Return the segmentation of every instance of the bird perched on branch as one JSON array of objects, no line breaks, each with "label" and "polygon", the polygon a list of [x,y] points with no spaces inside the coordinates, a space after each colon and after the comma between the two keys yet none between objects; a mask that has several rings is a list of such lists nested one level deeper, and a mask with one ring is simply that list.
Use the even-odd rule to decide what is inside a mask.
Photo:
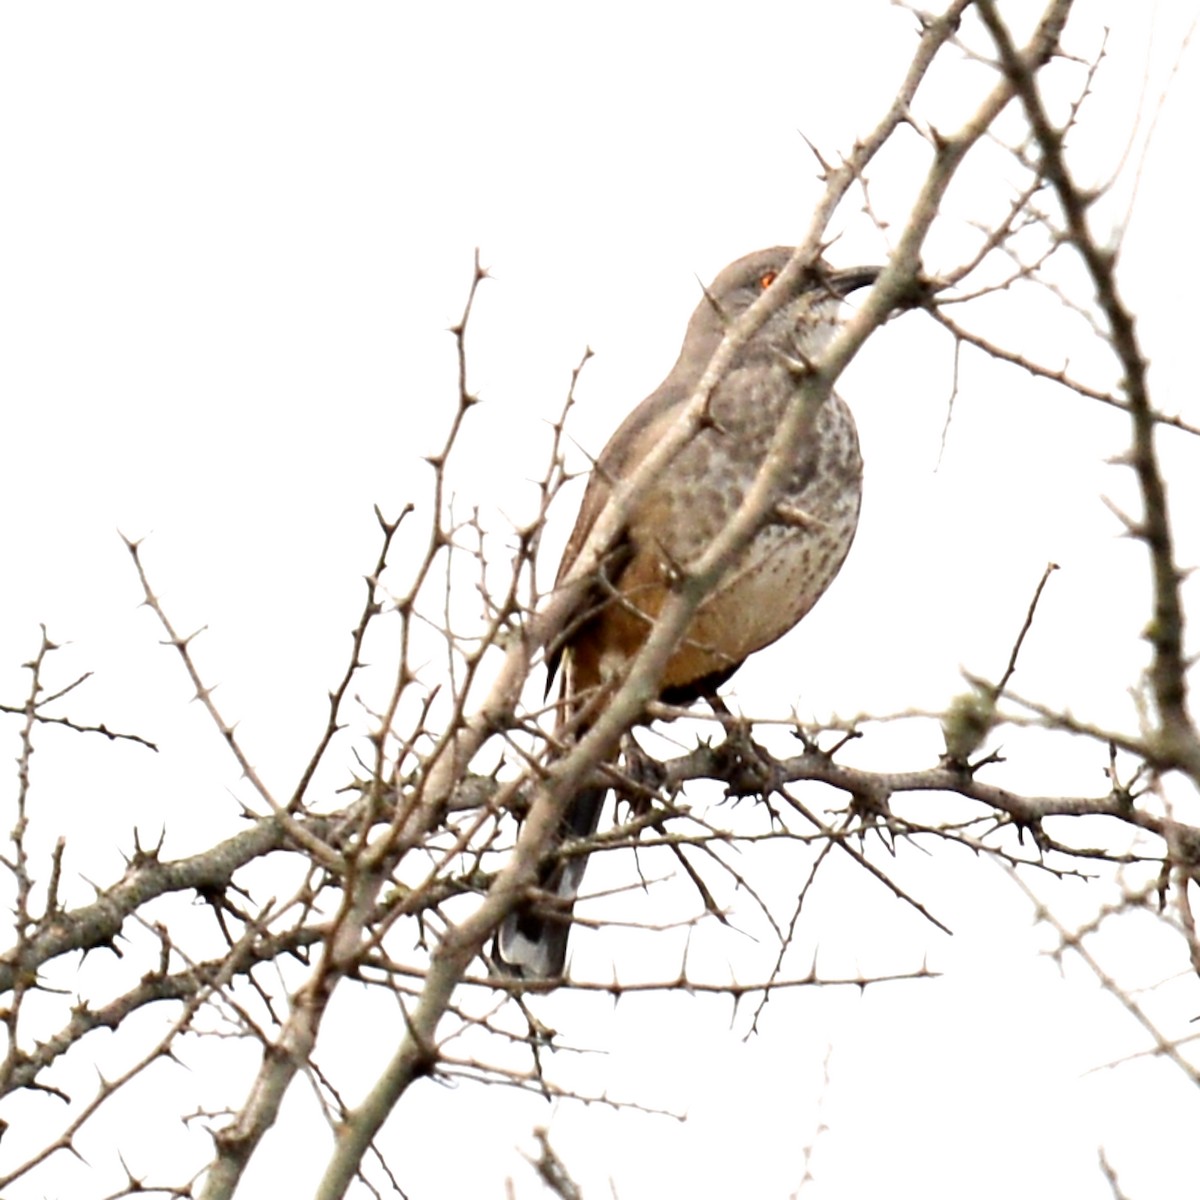
[{"label": "bird perched on branch", "polygon": [[[582,736],[603,697],[619,684],[684,569],[701,555],[737,511],[762,466],[784,413],[799,400],[807,366],[833,338],[843,298],[874,281],[880,268],[820,269],[811,270],[742,347],[710,397],[709,418],[636,501],[562,644],[550,655],[551,674],[562,668],[559,738],[568,742]],[[811,609],[838,572],[854,537],[860,508],[862,468],[854,420],[842,400],[832,394],[820,407],[785,479],[772,513],[699,606],[659,680],[658,697],[670,704],[686,704],[715,693],[749,655],[783,636]],[[748,254],[720,272],[691,317],[678,360],[663,383],[628,416],[597,459],[558,572],[559,584],[566,578],[615,485],[632,474],[682,413],[731,323],[743,314],[782,275],[794,249],[779,247]],[[546,862],[536,895],[512,913],[499,928],[495,949],[496,962],[507,974],[540,981],[563,975],[573,905],[586,863],[583,854]],[[591,837],[597,827],[606,789],[588,785],[572,797],[563,820],[562,839]]]}]

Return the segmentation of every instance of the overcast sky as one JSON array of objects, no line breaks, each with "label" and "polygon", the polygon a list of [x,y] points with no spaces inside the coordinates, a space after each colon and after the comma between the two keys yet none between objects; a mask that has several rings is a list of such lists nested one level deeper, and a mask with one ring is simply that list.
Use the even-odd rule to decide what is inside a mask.
[{"label": "overcast sky", "polygon": [[[527,517],[571,370],[591,346],[572,426],[578,467],[671,366],[702,280],[743,252],[800,238],[820,190],[807,139],[832,158],[875,124],[896,92],[915,43],[913,16],[881,0],[832,3],[489,5],[136,4],[10,5],[0,11],[0,367],[3,620],[0,624],[0,700],[20,703],[40,621],[62,642],[61,675],[95,670],[71,713],[156,739],[161,755],[49,736],[35,766],[34,846],[67,834],[70,902],[120,874],[134,827],[181,856],[232,830],[246,791],[145,609],[119,534],[145,539],[145,560],[179,628],[208,627],[196,653],[268,783],[286,791],[318,734],[377,545],[373,503],[391,515],[422,489],[457,393],[450,325],[462,309],[476,247],[490,272],[472,326],[473,411],[455,493],[494,526]],[[1146,1062],[1093,1071],[1146,1045],[1116,1005],[1076,966],[1059,975],[1026,901],[994,867],[961,856],[902,854],[894,868],[956,931],[947,939],[850,872],[827,880],[809,937],[828,973],[937,968],[941,980],[777,997],[758,1037],[745,1042],[746,1014],[694,998],[605,1003],[555,996],[539,1008],[569,1044],[597,1052],[562,1070],[581,1086],[688,1114],[687,1122],[426,1085],[402,1103],[384,1135],[410,1197],[500,1195],[509,1174],[523,1198],[540,1190],[518,1153],[539,1123],[592,1195],[649,1196],[786,1196],[801,1184],[803,1146],[824,1122],[811,1196],[1109,1196],[1095,1163],[1103,1143],[1138,1200],[1192,1177],[1200,1099],[1167,1069]],[[949,338],[909,316],[876,337],[843,381],[862,433],[868,485],[859,537],[836,585],[799,630],[739,674],[733,692],[744,710],[814,718],[941,706],[960,687],[959,668],[998,674],[1046,562],[1061,562],[1022,662],[1019,690],[1129,728],[1146,598],[1141,550],[1122,541],[1100,495],[1128,500],[1131,482],[1106,461],[1124,446],[1124,423],[1012,371],[964,358],[950,437],[940,446],[954,371]],[[1095,218],[1112,226],[1134,201],[1121,264],[1162,407],[1200,419],[1188,357],[1194,341],[1196,59],[1180,47],[1196,11],[1191,1],[1148,6],[1078,0],[1067,48],[1090,58],[1110,24],[1109,54],[1071,148],[1083,179],[1118,184]],[[1002,211],[1015,170],[986,148],[929,245],[932,272],[969,245],[971,216]],[[1002,300],[992,316],[1035,356],[1113,386],[1112,367],[1094,347]],[[244,1194],[299,1195],[328,1150],[316,1135],[267,1147]],[[873,202],[896,227],[928,158],[916,133],[901,135],[873,172]],[[1102,757],[1081,749],[1012,762],[1015,787],[1100,792]],[[377,1028],[357,1017],[329,1033],[346,1039],[344,1092],[353,1101],[398,1035],[394,1010],[379,1008]],[[953,129],[991,83],[978,62],[931,77],[921,119]],[[88,1142],[90,1166],[62,1162],[62,1195],[102,1194],[122,1179],[109,1129]],[[937,732],[876,729],[859,762],[900,767],[933,763]],[[835,224],[837,265],[881,261],[888,241],[851,204]],[[1180,949],[1141,930],[1128,947],[1131,976],[1147,986],[1186,968]],[[601,935],[576,937],[576,969],[604,974],[615,956]],[[176,1123],[157,1141],[167,1163],[204,1145]],[[738,952],[730,940],[697,949],[712,972]],[[1080,884],[1057,897],[1071,916],[1096,903]],[[1197,1002],[1185,979],[1171,1003],[1182,1028]],[[1196,447],[1176,439],[1167,464],[1186,474]],[[554,518],[552,549],[573,517],[574,491]],[[1200,559],[1196,527],[1183,524],[1183,561]],[[1053,78],[1073,89],[1082,68],[1063,62]],[[1004,4],[1019,30],[1036,6]],[[32,1180],[12,1200],[52,1193]]]}]

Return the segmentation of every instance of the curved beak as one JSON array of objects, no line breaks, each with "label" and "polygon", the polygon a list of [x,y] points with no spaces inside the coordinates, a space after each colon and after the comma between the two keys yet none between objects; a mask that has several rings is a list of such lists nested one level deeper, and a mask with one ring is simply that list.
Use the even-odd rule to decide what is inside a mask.
[{"label": "curved beak", "polygon": [[855,290],[872,285],[884,269],[880,266],[861,266],[832,271],[828,275],[825,282],[838,297],[844,298]]}]

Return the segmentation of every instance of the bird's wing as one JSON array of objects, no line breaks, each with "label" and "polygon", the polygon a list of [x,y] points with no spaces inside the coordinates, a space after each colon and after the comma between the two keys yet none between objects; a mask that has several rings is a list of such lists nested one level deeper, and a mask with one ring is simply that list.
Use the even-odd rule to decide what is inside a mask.
[{"label": "bird's wing", "polygon": [[[665,384],[633,410],[609,440],[593,467],[575,524],[566,545],[556,573],[555,586],[560,586],[569,574],[616,485],[631,474],[644,457],[662,437],[678,413],[680,403],[687,398]],[[594,586],[586,591],[564,630],[547,651],[547,695],[574,634],[596,608],[604,602],[620,579],[631,558],[631,550],[627,535],[632,514],[627,514],[625,524],[602,561],[601,574]]]}]

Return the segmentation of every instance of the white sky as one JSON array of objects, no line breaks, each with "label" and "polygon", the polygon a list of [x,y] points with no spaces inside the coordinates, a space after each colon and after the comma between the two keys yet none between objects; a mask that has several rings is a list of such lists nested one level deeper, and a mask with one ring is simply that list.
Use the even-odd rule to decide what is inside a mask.
[{"label": "white sky", "polygon": [[[62,642],[61,679],[96,671],[68,711],[159,740],[160,756],[45,734],[35,767],[34,848],[67,834],[70,902],[118,875],[134,827],[176,857],[233,831],[243,787],[144,608],[117,531],[146,539],[146,563],[180,628],[208,627],[197,656],[267,781],[284,791],[311,750],[377,548],[372,503],[392,515],[421,488],[456,395],[451,337],[478,246],[494,277],[481,293],[471,341],[474,384],[486,402],[472,415],[457,496],[492,520],[526,517],[572,366],[592,346],[572,432],[591,453],[670,367],[702,279],[745,251],[799,238],[819,190],[801,132],[831,157],[874,124],[895,92],[913,45],[911,16],[879,0],[834,4],[515,6],[65,4],[0,9],[0,374],[1,699],[18,703],[41,621]],[[894,870],[957,930],[946,940],[854,873],[830,876],[805,934],[827,973],[936,967],[941,981],[777,997],[756,1040],[723,1004],[676,997],[608,1004],[562,995],[535,1006],[570,1044],[597,1051],[562,1071],[581,1086],[688,1113],[686,1122],[520,1100],[510,1092],[422,1087],[402,1104],[383,1137],[409,1196],[444,1196],[539,1195],[516,1151],[540,1122],[592,1196],[724,1195],[786,1196],[801,1183],[801,1149],[824,1121],[809,1196],[1107,1196],[1095,1152],[1104,1143],[1131,1197],[1153,1196],[1191,1176],[1199,1098],[1167,1069],[1144,1063],[1088,1073],[1146,1043],[1077,965],[1059,977],[1022,897],[987,863],[902,852]],[[795,634],[739,674],[734,694],[747,711],[816,716],[939,706],[958,688],[959,668],[998,673],[1046,561],[1061,563],[1023,657],[1018,690],[1128,727],[1146,609],[1142,551],[1119,539],[1099,495],[1130,501],[1131,481],[1105,460],[1123,447],[1124,423],[1013,372],[964,358],[954,425],[936,471],[951,374],[950,341],[911,316],[877,337],[844,380],[863,438],[868,490],[859,538],[837,585]],[[1196,62],[1185,53],[1147,156],[1121,265],[1163,408],[1200,418],[1185,361],[1194,339]],[[1082,177],[1107,180],[1160,93],[1195,11],[1190,1],[1149,7],[1080,0],[1067,45],[1086,57],[1111,23],[1110,58],[1072,147]],[[1032,312],[1027,295],[998,303],[994,326],[1044,360],[1109,385],[1111,369],[1068,319]],[[396,1013],[348,994],[330,1037],[346,1039],[342,1083],[352,1101],[395,1042]],[[1028,742],[1002,778],[1014,787],[1087,794],[1103,789],[1097,752]],[[1001,211],[1014,173],[987,152],[930,245],[932,271],[969,245],[968,217]],[[268,1145],[244,1194],[302,1194],[327,1153],[320,1132]],[[873,171],[873,202],[896,224],[927,160],[924,143],[910,134]],[[969,114],[990,78],[977,63],[935,75],[921,117],[948,129]],[[855,760],[878,766],[927,766],[937,753],[936,732],[874,729]],[[110,1129],[87,1142],[90,1166],[62,1162],[62,1195],[100,1195],[121,1179]],[[1134,979],[1151,984],[1185,968],[1182,948],[1137,929],[1120,951]],[[879,261],[887,247],[853,206],[837,222],[836,263]],[[172,1122],[130,1167],[155,1179],[204,1144]],[[576,937],[575,970],[604,975],[622,958],[601,935]],[[693,959],[716,975],[746,947],[708,926]],[[1185,979],[1159,997],[1181,1033],[1197,1005]],[[1098,220],[1113,222],[1129,199],[1136,154]],[[1075,916],[1098,902],[1078,884],[1053,894]],[[1186,498],[1179,508],[1184,562],[1200,558]],[[1165,441],[1175,475],[1191,470],[1195,443]],[[12,1132],[0,1148],[0,1170],[22,1154]],[[35,1176],[10,1197],[52,1194]],[[832,1081],[817,1112],[828,1048]],[[561,539],[575,495],[555,518]],[[1036,6],[1005,4],[1018,22]]]}]

